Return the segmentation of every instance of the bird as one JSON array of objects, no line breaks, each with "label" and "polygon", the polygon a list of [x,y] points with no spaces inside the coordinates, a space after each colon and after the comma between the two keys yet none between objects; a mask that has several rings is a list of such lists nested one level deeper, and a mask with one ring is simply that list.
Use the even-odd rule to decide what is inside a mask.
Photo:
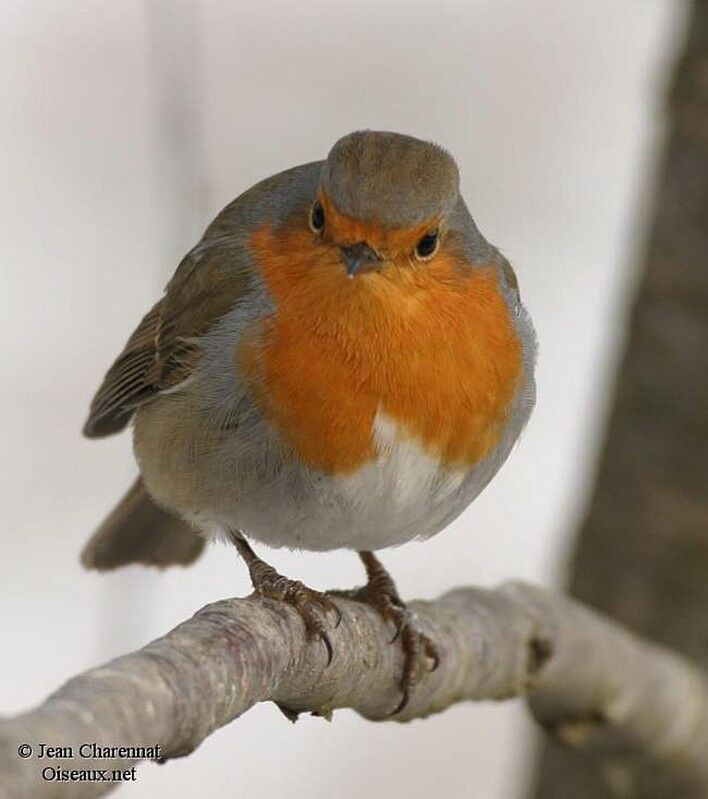
[{"label": "bird", "polygon": [[422,660],[432,670],[439,661],[439,650],[409,610],[376,552],[439,533],[481,493],[507,458],[529,419],[535,400],[536,335],[510,262],[480,233],[461,194],[459,167],[448,151],[433,142],[389,131],[358,130],[337,140],[325,159],[294,167],[259,182],[225,206],[181,262],[162,295],[140,322],[95,393],[83,432],[91,439],[119,433],[131,423],[139,477],[84,547],[80,558],[88,569],[107,570],[135,562],[160,567],[194,562],[210,539],[233,543],[247,565],[256,595],[289,603],[300,613],[308,634],[323,641],[330,662],[333,654],[330,633],[339,615],[334,593],[317,591],[285,576],[256,555],[251,543],[308,551],[349,550],[359,553],[368,582],[349,595],[372,605],[395,630],[404,652],[397,713],[405,707],[419,678]]}]

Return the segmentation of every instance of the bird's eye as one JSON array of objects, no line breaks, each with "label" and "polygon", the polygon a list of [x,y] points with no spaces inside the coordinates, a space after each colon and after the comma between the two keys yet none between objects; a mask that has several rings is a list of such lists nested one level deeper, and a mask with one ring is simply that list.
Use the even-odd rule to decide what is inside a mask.
[{"label": "bird's eye", "polygon": [[324,229],[325,223],[325,217],[324,210],[320,202],[316,201],[313,205],[310,212],[310,226],[314,233],[320,233]]},{"label": "bird's eye", "polygon": [[415,249],[415,255],[420,260],[428,260],[434,256],[439,246],[439,231],[435,230],[423,236],[418,242]]}]

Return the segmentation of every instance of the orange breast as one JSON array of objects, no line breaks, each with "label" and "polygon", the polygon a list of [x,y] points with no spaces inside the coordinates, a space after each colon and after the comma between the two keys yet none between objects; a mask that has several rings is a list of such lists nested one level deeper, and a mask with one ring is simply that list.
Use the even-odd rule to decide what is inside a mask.
[{"label": "orange breast", "polygon": [[373,430],[376,413],[381,410],[427,450],[449,466],[471,466],[484,457],[497,442],[521,376],[522,350],[492,268],[462,269],[457,256],[442,252],[428,264],[391,264],[381,273],[348,279],[335,248],[324,245],[300,221],[277,229],[265,225],[252,234],[251,247],[277,311],[242,341],[236,356],[260,409],[305,463],[329,474],[350,473],[375,456]]}]

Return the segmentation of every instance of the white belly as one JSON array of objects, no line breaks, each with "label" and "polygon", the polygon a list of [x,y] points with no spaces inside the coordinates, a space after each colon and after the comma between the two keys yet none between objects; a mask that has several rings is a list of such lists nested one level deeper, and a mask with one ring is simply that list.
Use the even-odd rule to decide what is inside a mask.
[{"label": "white belly", "polygon": [[[314,470],[298,460],[256,406],[233,366],[233,334],[239,335],[244,315],[238,309],[214,330],[211,354],[201,365],[203,379],[193,384],[193,418],[174,432],[179,452],[160,454],[165,449],[162,439],[152,448],[160,456],[140,461],[147,487],[159,502],[190,519],[209,536],[219,537],[225,529],[241,529],[250,537],[273,546],[320,551],[338,549],[375,550],[434,535],[460,514],[486,486],[508,456],[533,407],[535,389],[533,377],[535,341],[530,319],[517,299],[509,298],[524,351],[524,376],[509,409],[508,421],[495,448],[473,467],[449,469],[442,464],[381,411],[376,416],[372,432],[377,457],[355,473],[334,477]],[[199,434],[191,441],[182,441],[183,429],[213,431],[214,419],[238,419],[217,446],[205,448]],[[176,476],[182,475],[184,485],[174,486]],[[169,484],[160,476],[171,469]]]},{"label": "white belly", "polygon": [[272,546],[321,551],[342,548],[361,550],[374,550],[401,544],[416,538],[426,538],[438,532],[467,505],[483,486],[476,486],[468,479],[474,470],[445,468],[415,441],[403,434],[394,422],[382,412],[375,419],[374,439],[378,457],[355,473],[344,476],[326,476],[317,474],[300,464],[288,464],[268,481],[251,482],[242,492],[237,507],[216,514],[209,512],[193,517],[193,521],[214,537],[220,537],[227,526],[241,529],[250,537]]}]

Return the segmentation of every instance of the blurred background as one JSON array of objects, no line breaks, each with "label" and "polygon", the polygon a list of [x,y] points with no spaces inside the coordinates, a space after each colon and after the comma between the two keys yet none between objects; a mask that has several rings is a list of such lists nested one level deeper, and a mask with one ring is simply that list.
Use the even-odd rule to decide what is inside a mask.
[{"label": "blurred background", "polygon": [[[101,442],[85,442],[79,433],[93,390],[135,325],[217,210],[255,181],[295,164],[322,158],[339,135],[363,127],[397,130],[437,141],[453,152],[461,168],[464,194],[480,228],[513,262],[540,341],[538,408],[521,442],[489,489],[439,537],[382,554],[406,597],[433,597],[458,584],[493,585],[510,577],[561,586],[575,528],[587,501],[619,347],[663,131],[663,97],[688,7],[679,0],[598,0],[587,4],[550,0],[468,0],[229,3],[225,0],[92,2],[6,0],[0,9],[0,142],[2,250],[0,428],[2,535],[0,539],[0,713],[29,708],[74,673],[148,642],[212,600],[250,592],[246,570],[231,550],[214,546],[193,568],[161,574],[136,567],[106,576],[84,573],[77,558],[85,540],[136,474],[128,434]],[[147,763],[120,796],[230,797],[236,792],[253,797],[447,797],[518,798],[527,782],[533,731],[520,702],[456,707],[439,716],[405,725],[367,723],[349,711],[337,711],[332,724],[305,716],[293,728],[274,707],[262,705],[208,739],[193,756],[160,767]],[[315,587],[347,587],[362,580],[354,554],[298,554],[260,549],[275,566]]]}]

